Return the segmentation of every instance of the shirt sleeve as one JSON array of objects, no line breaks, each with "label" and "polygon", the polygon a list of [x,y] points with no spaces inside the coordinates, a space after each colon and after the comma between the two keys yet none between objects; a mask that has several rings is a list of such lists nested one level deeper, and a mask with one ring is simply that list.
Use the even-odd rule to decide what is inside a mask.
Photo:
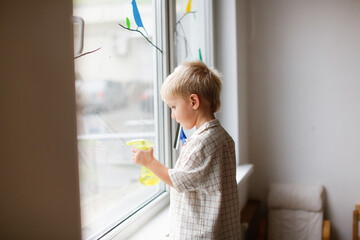
[{"label": "shirt sleeve", "polygon": [[175,189],[179,192],[195,191],[196,190],[200,191],[202,190],[207,192],[218,188],[219,180],[216,175],[213,165],[216,160],[216,154],[208,152],[206,148],[200,146],[193,149],[193,150],[189,155],[182,158],[181,161],[185,162],[179,167],[174,168],[169,170],[169,176],[172,182]]}]

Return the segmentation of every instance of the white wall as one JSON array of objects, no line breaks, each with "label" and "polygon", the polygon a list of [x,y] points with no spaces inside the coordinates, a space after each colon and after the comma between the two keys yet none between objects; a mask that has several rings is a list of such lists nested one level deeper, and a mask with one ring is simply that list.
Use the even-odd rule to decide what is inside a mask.
[{"label": "white wall", "polygon": [[218,117],[223,126],[229,133],[237,144],[236,145],[236,155],[239,156],[239,128],[238,124],[239,120],[238,97],[238,83],[237,79],[238,74],[237,65],[236,21],[236,0],[229,0],[225,3],[220,0],[214,0],[214,43],[215,67],[218,69],[222,76],[223,83],[221,97],[221,108]]},{"label": "white wall", "polygon": [[[214,40],[215,62],[215,67],[219,70],[222,75],[223,85],[221,101],[221,109],[217,116],[225,129],[226,129],[235,141],[237,159],[238,163],[243,164],[248,162],[248,143],[247,120],[248,116],[247,99],[247,30],[247,0],[238,1],[234,0],[213,0],[214,18]],[[248,179],[239,185],[240,205],[244,207],[248,197]]]},{"label": "white wall", "polygon": [[223,85],[221,100],[221,108],[218,117],[224,127],[233,138],[236,144],[236,153],[239,164],[243,164],[248,162],[248,143],[247,120],[248,116],[247,99],[247,15],[247,0],[238,1],[234,0],[214,0],[214,38],[215,66],[222,75]]},{"label": "white wall", "polygon": [[326,201],[325,216],[332,221],[332,239],[352,239],[352,211],[356,203],[360,203],[360,192],[359,188],[360,178],[360,51],[360,1],[354,0],[311,0],[301,1],[275,0],[269,1],[253,0],[249,8],[250,20],[249,91],[250,162],[255,165],[255,171],[251,178],[250,197],[265,200],[269,183],[279,182],[320,183],[326,187]]},{"label": "white wall", "polygon": [[0,110],[1,114],[0,123],[1,132],[0,137],[0,230],[2,239],[81,239],[79,187],[78,183],[76,125],[75,112],[75,97],[73,59],[73,43],[71,18],[72,12],[72,0],[42,1],[22,1],[0,0],[0,27],[1,31],[0,44],[1,59],[0,64]]}]

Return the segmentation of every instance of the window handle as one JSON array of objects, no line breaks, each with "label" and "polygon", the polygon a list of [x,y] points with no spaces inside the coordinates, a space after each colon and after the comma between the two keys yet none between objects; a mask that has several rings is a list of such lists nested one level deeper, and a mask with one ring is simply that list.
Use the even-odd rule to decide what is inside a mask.
[{"label": "window handle", "polygon": [[72,22],[75,23],[79,24],[79,31],[80,35],[79,39],[78,48],[76,52],[76,55],[81,54],[83,50],[84,36],[84,20],[80,17],[76,16],[72,16]]}]

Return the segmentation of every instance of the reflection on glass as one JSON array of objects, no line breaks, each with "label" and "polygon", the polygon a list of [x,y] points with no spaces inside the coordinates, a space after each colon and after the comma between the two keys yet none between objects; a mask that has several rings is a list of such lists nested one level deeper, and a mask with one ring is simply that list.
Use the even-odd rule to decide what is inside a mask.
[{"label": "reflection on glass", "polygon": [[[133,29],[136,25],[130,0],[74,0],[74,15],[83,19],[85,23],[83,52],[90,52],[100,47],[100,50],[75,59],[76,84],[78,115],[78,142],[82,219],[83,235],[85,239],[99,237],[118,224],[147,201],[161,192],[164,184],[153,186],[144,186],[138,181],[141,167],[132,163],[130,149],[125,142],[129,140],[143,138],[148,139],[156,143],[157,139],[154,103],[154,80],[156,65],[154,61],[155,50],[140,34],[122,29],[118,24],[127,25],[126,18],[128,18]],[[137,6],[150,40],[154,39],[153,34],[155,32],[153,2],[149,0],[137,0]],[[81,34],[78,27],[74,23],[74,42],[75,48],[80,41]],[[154,153],[157,158],[157,150],[155,146]]]}]

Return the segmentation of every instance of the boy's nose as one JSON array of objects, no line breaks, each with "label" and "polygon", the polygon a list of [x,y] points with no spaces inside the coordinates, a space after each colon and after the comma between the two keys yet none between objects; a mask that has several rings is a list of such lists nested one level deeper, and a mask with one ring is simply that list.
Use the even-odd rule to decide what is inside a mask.
[{"label": "boy's nose", "polygon": [[175,119],[175,115],[173,111],[171,112],[171,116],[174,120]]}]

